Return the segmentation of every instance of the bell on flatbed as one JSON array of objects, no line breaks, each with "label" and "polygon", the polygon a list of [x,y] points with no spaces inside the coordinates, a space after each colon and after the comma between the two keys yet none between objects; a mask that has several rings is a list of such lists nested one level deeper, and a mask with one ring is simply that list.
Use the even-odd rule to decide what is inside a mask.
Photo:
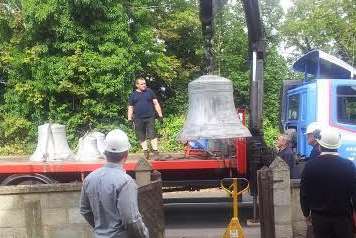
[{"label": "bell on flatbed", "polygon": [[64,125],[56,124],[51,124],[47,123],[38,127],[38,141],[36,149],[34,153],[30,157],[30,161],[53,161],[72,160],[75,158],[74,155],[69,147],[67,140],[66,133]]},{"label": "bell on flatbed", "polygon": [[105,146],[105,134],[102,133],[97,131],[93,131],[93,132],[88,133],[88,136],[91,136],[96,138],[97,140],[97,147],[100,153],[103,154],[104,154]]},{"label": "bell on flatbed", "polygon": [[183,128],[178,138],[183,142],[199,139],[220,139],[229,138],[250,137],[251,133],[241,122],[234,104],[233,95],[233,86],[231,81],[222,77],[214,75],[204,75],[189,83],[188,87],[189,99],[189,108],[187,117]]},{"label": "bell on flatbed", "polygon": [[89,134],[79,139],[79,147],[77,155],[78,160],[83,161],[94,161],[100,159],[104,159],[104,155],[99,151],[97,139],[95,136],[95,134],[93,135]]}]

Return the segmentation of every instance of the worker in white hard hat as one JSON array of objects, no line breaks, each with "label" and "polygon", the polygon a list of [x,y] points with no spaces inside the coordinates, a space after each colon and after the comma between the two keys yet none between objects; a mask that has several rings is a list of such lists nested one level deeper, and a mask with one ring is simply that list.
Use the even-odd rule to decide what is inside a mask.
[{"label": "worker in white hard hat", "polygon": [[320,154],[321,153],[319,143],[318,145],[317,138],[314,136],[319,133],[320,133],[320,129],[321,127],[319,123],[317,122],[311,122],[307,127],[305,135],[307,136],[307,143],[313,147],[310,153],[309,157],[306,158],[306,162],[307,161],[317,158]]},{"label": "worker in white hard hat", "polygon": [[306,164],[301,177],[300,190],[300,201],[303,214],[306,218],[307,223],[312,223],[314,236],[316,238],[353,238],[352,221],[352,215],[355,211],[356,197],[356,168],[352,161],[340,157],[337,151],[340,145],[340,133],[334,128],[326,127],[328,128],[321,128],[319,135],[315,134],[321,150],[321,154],[317,158],[310,161]]},{"label": "worker in white hard hat", "polygon": [[89,224],[93,227],[95,238],[111,237],[112,238],[129,238],[134,237],[145,238],[149,237],[147,229],[138,210],[137,187],[133,179],[123,170],[123,165],[127,158],[130,147],[129,140],[125,132],[121,131],[120,128],[107,133],[105,140],[105,154],[107,162],[103,167],[96,170],[91,173],[85,178],[81,192],[80,207],[80,212]]}]

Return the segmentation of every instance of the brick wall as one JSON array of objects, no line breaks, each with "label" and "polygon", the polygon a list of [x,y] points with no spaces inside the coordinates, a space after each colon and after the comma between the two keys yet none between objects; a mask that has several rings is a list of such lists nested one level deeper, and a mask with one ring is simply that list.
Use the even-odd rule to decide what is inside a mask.
[{"label": "brick wall", "polygon": [[307,231],[307,226],[305,220],[305,219],[301,210],[300,203],[300,180],[298,179],[292,179],[291,182],[291,200],[292,216],[293,236],[295,238],[302,238],[306,237]]},{"label": "brick wall", "polygon": [[79,203],[81,184],[52,184],[50,185],[31,185],[9,186],[0,187],[0,238],[7,238],[11,237],[22,238],[54,238],[58,237],[75,238],[92,238],[91,232],[89,227],[79,213]]},{"label": "brick wall", "polygon": [[288,165],[280,158],[276,157],[270,166],[273,176],[273,199],[274,213],[275,235],[276,238],[293,238],[292,221],[291,198],[290,187],[290,174]]},{"label": "brick wall", "polygon": [[303,215],[301,210],[299,194],[300,190],[300,179],[290,179],[290,174],[288,165],[281,159],[278,156],[271,164],[269,168],[273,175],[273,195],[274,221],[275,233],[273,237],[278,238],[305,238],[307,233],[307,226]]},{"label": "brick wall", "polygon": [[[79,212],[79,203],[81,186],[80,182],[75,184],[59,184],[37,185],[0,186],[0,238],[90,238],[94,237],[89,226],[82,217]],[[159,229],[154,228],[155,232],[161,232],[163,238],[164,224],[159,224]],[[146,202],[140,202],[140,209],[146,210]],[[161,192],[157,185],[162,186],[156,182],[154,186],[157,192]],[[146,186],[145,193],[146,195],[148,190]],[[160,193],[156,198],[162,196]],[[161,208],[157,206],[158,212]],[[160,203],[155,203],[160,207]],[[140,187],[139,192],[139,200],[140,198]]]}]

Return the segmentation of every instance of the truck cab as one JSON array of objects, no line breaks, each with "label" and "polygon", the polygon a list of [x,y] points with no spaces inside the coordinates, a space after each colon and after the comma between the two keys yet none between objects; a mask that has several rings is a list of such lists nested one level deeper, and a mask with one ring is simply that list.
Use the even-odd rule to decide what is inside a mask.
[{"label": "truck cab", "polygon": [[294,129],[296,133],[296,143],[295,147],[297,154],[301,157],[308,157],[312,148],[307,142],[305,133],[308,125],[312,122],[318,122],[322,127],[329,126],[337,129],[341,135],[342,145],[338,150],[341,157],[354,161],[356,164],[356,80],[355,80],[356,69],[339,59],[319,50],[313,50],[304,55],[293,64],[293,70],[304,73],[304,80],[288,80],[283,82],[281,113],[281,124],[284,130],[289,129]]}]

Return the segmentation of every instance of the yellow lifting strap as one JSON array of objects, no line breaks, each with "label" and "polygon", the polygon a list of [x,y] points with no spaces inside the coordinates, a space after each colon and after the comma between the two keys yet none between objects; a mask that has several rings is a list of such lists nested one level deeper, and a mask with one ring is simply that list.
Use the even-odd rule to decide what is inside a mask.
[{"label": "yellow lifting strap", "polygon": [[[232,195],[233,201],[233,216],[224,234],[223,238],[245,238],[244,233],[238,219],[238,196],[249,189],[249,187],[248,180],[243,178],[226,178],[222,180],[221,181],[221,186],[228,194]],[[243,189],[243,190],[239,192],[238,189],[238,180],[247,181],[247,187]],[[232,181],[232,183],[229,188],[224,187],[224,181]]]}]

